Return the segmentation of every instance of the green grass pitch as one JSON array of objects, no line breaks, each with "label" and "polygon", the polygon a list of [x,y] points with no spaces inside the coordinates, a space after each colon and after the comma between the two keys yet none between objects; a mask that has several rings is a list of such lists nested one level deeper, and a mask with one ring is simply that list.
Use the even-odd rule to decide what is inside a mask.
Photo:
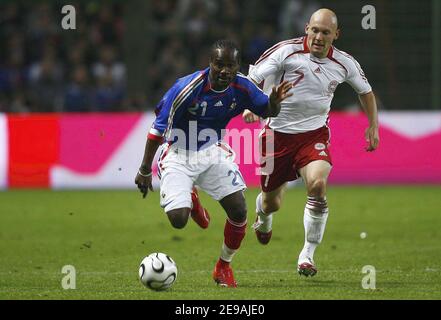
[{"label": "green grass pitch", "polygon": [[[220,252],[225,216],[219,204],[201,192],[202,203],[210,212],[212,219],[210,227],[205,230],[199,229],[191,219],[185,229],[177,230],[172,228],[158,203],[158,191],[143,199],[138,191],[66,191],[24,190],[0,192],[0,299],[189,299],[193,300],[210,299],[441,299],[441,186],[344,187],[330,186],[328,192],[330,214],[323,242],[316,251],[315,258],[319,272],[314,278],[300,277],[296,271],[297,256],[303,245],[303,209],[305,202],[305,191],[303,187],[291,188],[286,194],[282,208],[275,217],[273,228],[273,238],[268,246],[259,245],[250,226],[255,217],[254,203],[258,190],[252,189],[246,191],[249,213],[249,223],[244,241],[232,264],[238,284],[238,289],[218,288],[210,276]],[[178,278],[173,287],[166,292],[153,292],[143,287],[138,280],[138,266],[144,256],[156,251],[168,253],[178,263]],[[64,290],[61,285],[64,275],[61,270],[64,265],[74,265],[76,272],[76,290]],[[366,265],[374,266],[376,273],[376,290],[362,289],[363,274],[361,269]],[[363,231],[368,235],[363,239],[359,236]]]}]

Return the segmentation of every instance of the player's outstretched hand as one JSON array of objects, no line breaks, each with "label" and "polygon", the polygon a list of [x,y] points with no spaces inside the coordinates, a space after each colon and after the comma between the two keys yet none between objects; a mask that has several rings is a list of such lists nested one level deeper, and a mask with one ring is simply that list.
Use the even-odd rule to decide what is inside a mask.
[{"label": "player's outstretched hand", "polygon": [[289,90],[293,87],[292,82],[290,82],[286,80],[284,80],[284,81],[277,86],[278,87],[274,86],[272,89],[272,93],[271,91],[270,99],[272,103],[278,104],[287,98],[293,95],[293,93],[289,93]]},{"label": "player's outstretched hand", "polygon": [[259,116],[256,115],[249,110],[248,109],[244,111],[242,115],[243,118],[246,123],[251,123],[255,122],[259,120]]},{"label": "player's outstretched hand", "polygon": [[376,150],[379,144],[379,132],[378,127],[368,127],[365,132],[365,138],[369,145],[366,147],[366,151],[370,152]]},{"label": "player's outstretched hand", "polygon": [[138,172],[135,179],[135,183],[142,194],[144,199],[147,195],[149,190],[153,192],[152,181],[152,173],[144,174],[143,172],[139,171]]}]

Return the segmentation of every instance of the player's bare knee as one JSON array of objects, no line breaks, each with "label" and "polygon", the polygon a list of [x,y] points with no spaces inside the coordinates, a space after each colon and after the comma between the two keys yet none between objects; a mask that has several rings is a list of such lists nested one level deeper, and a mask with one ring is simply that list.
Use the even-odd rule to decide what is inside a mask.
[{"label": "player's bare knee", "polygon": [[177,229],[182,229],[186,226],[188,219],[181,216],[174,216],[173,218],[169,216],[169,220],[170,220],[172,226]]},{"label": "player's bare knee", "polygon": [[237,206],[236,206],[230,210],[229,209],[228,216],[229,218],[236,222],[244,222],[247,218],[247,210],[246,203],[244,202],[242,203],[237,203]]},{"label": "player's bare knee", "polygon": [[242,222],[247,220],[247,210],[246,205],[243,205],[238,211],[236,215],[238,219],[237,221],[238,221]]},{"label": "player's bare knee", "polygon": [[324,197],[326,194],[326,187],[327,183],[326,179],[322,178],[316,178],[318,179],[314,179],[308,186],[308,195],[320,198]]},{"label": "player's bare knee", "polygon": [[219,201],[230,219],[236,222],[244,222],[247,218],[247,207],[245,199],[243,192],[240,191],[227,196]]},{"label": "player's bare knee", "polygon": [[170,211],[167,212],[167,215],[172,226],[177,229],[181,229],[185,227],[188,221],[190,210],[189,208],[180,208],[178,209],[174,209]]}]

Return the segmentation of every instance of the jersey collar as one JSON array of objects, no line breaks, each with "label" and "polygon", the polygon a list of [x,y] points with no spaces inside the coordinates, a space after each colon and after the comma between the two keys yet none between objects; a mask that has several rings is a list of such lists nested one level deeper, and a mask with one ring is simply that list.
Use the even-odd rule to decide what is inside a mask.
[{"label": "jersey collar", "polygon": [[203,90],[204,92],[211,91],[215,92],[216,93],[222,93],[228,90],[234,81],[234,80],[223,90],[216,90],[213,88],[212,88],[209,76],[209,72],[210,68],[208,67],[206,70],[207,78],[207,82]]}]

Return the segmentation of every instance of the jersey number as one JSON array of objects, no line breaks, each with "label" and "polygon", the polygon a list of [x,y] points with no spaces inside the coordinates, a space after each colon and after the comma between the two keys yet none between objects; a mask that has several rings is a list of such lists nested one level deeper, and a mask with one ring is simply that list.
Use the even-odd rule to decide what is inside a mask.
[{"label": "jersey number", "polygon": [[239,177],[243,183],[244,181],[244,180],[240,172],[241,171],[236,170],[236,171],[231,170],[228,172],[228,176],[234,175],[233,176],[232,185],[235,186],[239,185],[239,182],[237,180]]},{"label": "jersey number", "polygon": [[300,76],[292,83],[292,87],[295,87],[304,77],[304,73],[303,73],[300,71],[296,71],[294,72]]},{"label": "jersey number", "polygon": [[201,117],[205,116],[206,112],[207,106],[208,105],[206,101],[204,101],[200,104],[198,103],[193,106],[189,108],[188,107],[188,112],[195,116],[197,115],[197,110],[200,108],[198,107],[202,107]]}]

